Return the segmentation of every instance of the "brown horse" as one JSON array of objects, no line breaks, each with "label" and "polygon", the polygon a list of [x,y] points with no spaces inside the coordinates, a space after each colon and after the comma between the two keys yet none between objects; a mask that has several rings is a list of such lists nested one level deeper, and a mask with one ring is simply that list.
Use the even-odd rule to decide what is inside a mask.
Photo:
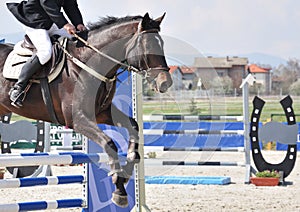
[{"label": "brown horse", "polygon": [[[145,16],[133,16],[121,18],[108,17],[96,23],[89,26],[88,44],[94,48],[89,47],[77,48],[75,43],[69,42],[66,50],[69,54],[67,62],[68,71],[63,71],[55,80],[50,83],[50,90],[57,119],[60,124],[73,128],[76,132],[81,133],[100,145],[109,156],[112,180],[116,187],[111,200],[120,207],[127,207],[127,194],[124,185],[132,174],[134,163],[138,162],[140,157],[138,150],[138,126],[135,120],[127,116],[111,103],[115,92],[117,75],[117,70],[126,63],[130,65],[129,69],[142,74],[153,88],[160,92],[166,92],[172,83],[164,55],[163,42],[159,34],[161,22],[165,16],[152,20],[147,13]],[[7,114],[12,112],[28,118],[52,122],[51,118],[42,98],[40,84],[33,84],[28,92],[22,108],[16,108],[11,105],[8,94],[15,81],[6,79],[2,75],[5,60],[14,47],[7,44],[0,44],[0,73],[0,115]],[[126,165],[122,167],[119,163],[116,146],[112,140],[98,128],[97,123],[121,126],[127,128],[130,136]],[[81,68],[71,60],[72,56],[88,67]],[[88,72],[89,68],[96,71],[99,75]]]}]

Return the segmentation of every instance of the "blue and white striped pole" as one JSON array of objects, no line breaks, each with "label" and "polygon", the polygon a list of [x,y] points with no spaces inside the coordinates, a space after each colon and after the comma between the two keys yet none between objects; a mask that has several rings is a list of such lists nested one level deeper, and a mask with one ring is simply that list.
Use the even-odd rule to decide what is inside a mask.
[{"label": "blue and white striped pole", "polygon": [[187,152],[194,151],[214,151],[212,152],[219,151],[236,152],[244,152],[244,147],[206,147],[173,147],[155,146],[144,146],[145,152],[155,152],[172,151],[189,151]]},{"label": "blue and white striped pole", "polygon": [[232,162],[214,161],[165,161],[148,159],[144,161],[147,166],[245,166],[245,163],[241,162]]},{"label": "blue and white striped pole", "polygon": [[0,189],[6,188],[10,188],[29,187],[34,186],[53,185],[67,184],[76,183],[84,183],[85,181],[84,177],[81,175],[72,175],[70,176],[50,176],[46,177],[28,178],[18,178],[10,179],[0,180]]},{"label": "blue and white striped pole", "polygon": [[84,201],[81,199],[65,199],[61,200],[47,201],[27,202],[19,203],[6,204],[0,205],[0,212],[18,212],[25,211],[44,210],[56,209],[67,208],[72,208],[76,207],[80,208],[84,206]]},{"label": "blue and white striped pole", "polygon": [[18,156],[11,156],[9,155],[0,157],[0,167],[28,166],[48,165],[65,164],[69,164],[92,163],[104,163],[108,162],[108,155],[104,153],[95,153],[91,154],[77,153],[72,152],[70,153],[59,153],[55,154],[49,153],[32,153],[26,154],[28,153],[21,154]]},{"label": "blue and white striped pole", "polygon": [[189,161],[162,161],[162,165],[165,166],[245,166],[245,164],[244,163],[236,162],[232,162],[214,161],[195,161],[197,162]]}]

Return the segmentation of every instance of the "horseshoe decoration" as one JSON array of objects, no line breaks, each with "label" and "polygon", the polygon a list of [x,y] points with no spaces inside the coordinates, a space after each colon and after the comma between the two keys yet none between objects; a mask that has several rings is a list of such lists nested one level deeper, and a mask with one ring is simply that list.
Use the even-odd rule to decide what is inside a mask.
[{"label": "horseshoe decoration", "polygon": [[[266,162],[261,152],[259,144],[259,119],[265,102],[261,99],[255,95],[253,102],[253,109],[251,117],[250,132],[250,136],[252,152],[252,156],[256,167],[258,171],[271,170],[283,171],[283,178],[286,178],[291,172],[294,166],[296,161],[297,149],[297,140],[293,141],[281,141],[281,143],[288,143],[288,146],[285,158],[282,162],[277,164],[273,164]],[[280,103],[285,113],[287,119],[288,127],[293,127],[297,126],[296,129],[298,129],[292,105],[293,101],[289,95],[280,101]],[[273,132],[268,132],[271,134]],[[282,131],[284,132],[284,128]],[[296,126],[289,126],[294,125]]]}]

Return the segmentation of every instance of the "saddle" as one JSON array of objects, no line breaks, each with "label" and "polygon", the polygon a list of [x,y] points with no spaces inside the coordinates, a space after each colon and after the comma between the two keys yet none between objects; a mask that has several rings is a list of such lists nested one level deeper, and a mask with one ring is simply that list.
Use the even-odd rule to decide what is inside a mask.
[{"label": "saddle", "polygon": [[[25,35],[23,40],[19,42],[15,45],[13,50],[8,56],[5,63],[3,72],[3,76],[8,79],[18,79],[22,68],[26,61],[36,53],[36,49],[29,37]],[[39,84],[40,79],[48,77],[49,82],[53,81],[60,73],[66,65],[66,59],[65,55],[60,46],[66,47],[67,43],[67,38],[60,37],[56,36],[52,36],[51,39],[53,44],[52,49],[52,56],[49,62],[45,64],[41,70],[34,74],[31,81]]]},{"label": "saddle", "polygon": [[30,38],[29,38],[27,34],[24,36],[24,39],[22,43],[21,44],[22,47],[26,49],[27,49],[32,52],[36,52],[36,49]]}]

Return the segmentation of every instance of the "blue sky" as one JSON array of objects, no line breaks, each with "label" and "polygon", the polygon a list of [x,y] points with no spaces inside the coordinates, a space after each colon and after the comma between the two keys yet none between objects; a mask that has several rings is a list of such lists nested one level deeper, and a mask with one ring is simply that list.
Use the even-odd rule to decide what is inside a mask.
[{"label": "blue sky", "polygon": [[[154,18],[159,16],[166,12],[166,16],[162,26],[162,35],[169,36],[189,45],[204,54],[235,55],[258,52],[281,57],[285,59],[292,58],[300,58],[300,1],[296,0],[211,0],[144,0],[113,0],[109,1],[91,0],[77,0],[82,11],[85,22],[92,22],[103,16],[115,16],[119,17],[129,15],[142,15],[147,12]],[[7,10],[5,4],[6,0],[0,0],[0,24],[1,26],[0,35],[22,31],[22,27]]]}]

